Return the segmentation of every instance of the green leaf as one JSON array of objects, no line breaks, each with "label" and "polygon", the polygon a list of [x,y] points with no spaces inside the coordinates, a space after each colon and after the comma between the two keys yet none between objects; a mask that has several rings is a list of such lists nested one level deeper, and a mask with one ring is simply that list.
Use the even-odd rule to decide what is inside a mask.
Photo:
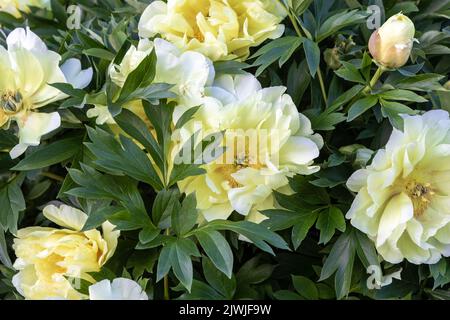
[{"label": "green leaf", "polygon": [[92,48],[84,50],[83,49],[83,54],[93,57],[102,59],[108,61],[113,61],[115,57],[115,54],[108,50],[107,50],[100,48]]},{"label": "green leaf", "polygon": [[1,231],[0,229],[0,262],[4,265],[9,268],[12,268],[12,263],[9,256],[7,249],[7,245],[5,239],[5,234],[2,229]]},{"label": "green leaf", "polygon": [[392,100],[407,101],[421,103],[427,102],[428,100],[413,92],[408,90],[399,89],[395,89],[382,93],[378,95],[385,100]]},{"label": "green leaf", "polygon": [[353,234],[353,230],[347,227],[347,231],[340,236],[332,248],[330,253],[326,260],[322,269],[319,281],[322,281],[328,278],[336,271],[335,282],[336,296],[340,299],[347,295],[350,291],[352,274],[353,272],[353,267],[356,250],[355,240]]},{"label": "green leaf", "polygon": [[186,293],[180,296],[179,299],[182,300],[184,299],[189,300],[224,300],[225,298],[224,296],[219,293],[213,288],[205,283],[194,279],[192,284],[191,291],[190,293]]},{"label": "green leaf", "polygon": [[343,28],[356,24],[364,22],[367,17],[367,14],[361,11],[357,10],[347,11],[340,12],[332,16],[326,20],[320,27],[317,33],[317,37],[316,38],[318,42],[322,41]]},{"label": "green leaf", "polygon": [[123,109],[121,113],[115,117],[115,120],[120,127],[129,135],[141,143],[150,154],[152,158],[161,170],[164,168],[164,156],[162,152],[161,148],[156,140],[151,133],[146,123],[130,110]]},{"label": "green leaf", "polygon": [[251,58],[258,57],[253,64],[253,66],[259,66],[255,74],[257,77],[275,61],[279,60],[279,66],[280,68],[284,65],[303,42],[303,38],[295,36],[287,36],[272,41],[267,44],[258,50]]},{"label": "green leaf", "polygon": [[305,38],[303,42],[303,46],[305,53],[308,66],[310,71],[310,75],[314,78],[316,74],[320,64],[320,49],[318,45],[318,44],[311,40]]},{"label": "green leaf", "polygon": [[281,290],[274,292],[274,297],[278,300],[288,300],[286,301],[293,300],[304,300],[301,296],[296,293],[293,292],[288,290]]},{"label": "green leaf", "polygon": [[174,246],[174,242],[168,242],[162,249],[159,256],[158,260],[157,269],[156,282],[158,282],[162,279],[163,279],[165,275],[167,275],[171,268],[171,263],[170,259],[171,255],[171,251],[172,251]]},{"label": "green leaf", "polygon": [[368,96],[366,97],[358,100],[354,103],[351,106],[348,112],[347,122],[348,120],[348,122],[352,121],[370,109],[378,102],[378,98],[375,96]]},{"label": "green leaf", "polygon": [[313,1],[314,0],[292,0],[292,8],[297,17],[303,14],[308,8]]},{"label": "green leaf", "polygon": [[0,227],[5,231],[9,231],[13,234],[15,234],[17,230],[17,225],[20,212],[26,210],[26,204],[19,183],[19,179],[15,179],[2,188],[0,190]]},{"label": "green leaf", "polygon": [[187,195],[182,204],[181,209],[172,211],[172,227],[176,234],[182,236],[188,232],[196,225],[198,217],[197,204],[196,200],[195,193],[190,193],[192,194]]},{"label": "green leaf", "polygon": [[403,104],[396,102],[379,99],[380,103],[382,107],[382,112],[383,116],[388,118],[392,126],[398,129],[403,129],[403,119],[401,115],[409,114],[412,115],[418,112]]},{"label": "green leaf", "polygon": [[417,91],[424,91],[428,92],[434,90],[442,90],[442,85],[438,82],[444,78],[442,75],[430,73],[426,74],[422,74],[416,75],[409,77],[401,77],[399,81],[394,82],[392,85],[398,89],[401,89]]},{"label": "green leaf", "polygon": [[215,266],[229,278],[231,278],[232,274],[233,264],[233,254],[231,249],[228,243],[224,237],[217,231],[213,230],[199,230],[195,235],[205,252],[211,260]]},{"label": "green leaf", "polygon": [[311,280],[303,276],[292,276],[292,279],[295,290],[303,297],[308,300],[318,300],[319,296],[319,292],[314,282]]},{"label": "green leaf", "polygon": [[237,280],[239,284],[258,284],[263,282],[270,278],[275,268],[273,265],[267,264],[260,264],[260,258],[257,256],[245,262],[239,270],[236,275]]},{"label": "green leaf", "polygon": [[180,194],[178,189],[168,189],[170,190],[163,189],[157,194],[153,204],[152,213],[152,217],[155,224],[159,226],[161,222],[164,222],[167,218],[171,218],[173,211],[179,209],[180,206],[179,201]]},{"label": "green leaf", "polygon": [[220,61],[214,62],[214,67],[216,74],[227,74],[231,75],[238,74],[246,74],[246,72],[242,70],[251,67],[249,64],[232,60],[233,61]]},{"label": "green leaf", "polygon": [[83,137],[79,136],[68,138],[60,140],[48,145],[43,146],[19,162],[12,170],[22,171],[26,171],[38,169],[50,166],[61,162],[69,159],[76,155],[80,151],[82,144]]},{"label": "green leaf", "polygon": [[341,61],[342,65],[343,66],[339,69],[335,71],[336,75],[348,81],[364,84],[366,83],[366,81],[361,74],[357,67],[350,63],[345,61]]},{"label": "green leaf", "polygon": [[353,230],[356,238],[356,248],[358,256],[363,265],[366,269],[370,266],[379,266],[378,255],[373,242],[368,238],[366,234],[363,233],[358,230]]},{"label": "green leaf", "polygon": [[145,244],[147,244],[152,241],[160,234],[161,230],[156,228],[150,227],[146,227],[141,230],[139,234],[139,239],[140,243]]},{"label": "green leaf", "polygon": [[126,80],[119,96],[118,103],[126,101],[131,94],[138,89],[148,87],[152,83],[155,76],[156,64],[157,56],[154,49],[151,54],[150,54],[145,58],[143,60],[135,70],[129,74]]},{"label": "green leaf", "polygon": [[277,234],[271,231],[265,227],[248,221],[233,222],[225,220],[216,220],[209,223],[201,229],[194,230],[194,234],[200,230],[208,229],[219,230],[227,230],[232,231],[241,235],[245,237],[251,241],[256,246],[262,250],[271,254],[274,255],[274,253],[269,244],[278,248],[282,249],[289,250],[287,245],[283,238],[282,238]]},{"label": "green leaf", "polygon": [[119,213],[124,213],[125,209],[121,207],[107,206],[93,212],[89,215],[87,220],[82,230],[85,231],[95,229],[100,226],[106,221],[113,217],[115,215]]},{"label": "green leaf", "polygon": [[110,221],[114,224],[121,230],[133,230],[152,225],[147,213],[144,203],[135,182],[126,177],[118,177],[101,174],[92,168],[81,163],[81,170],[75,169],[70,169],[69,174],[73,181],[80,186],[72,189],[65,193],[82,198],[96,200],[101,199],[118,201],[126,210],[126,212],[119,211],[113,215],[115,219]]},{"label": "green leaf", "polygon": [[195,106],[197,107],[193,107],[184,112],[180,118],[178,120],[175,126],[175,129],[180,129],[188,122],[192,119],[197,112],[198,110],[201,106]]},{"label": "green leaf", "polygon": [[227,299],[232,299],[236,290],[236,278],[230,273],[229,277],[226,276],[216,268],[210,260],[206,258],[202,258],[202,262],[204,274],[207,281],[213,288]]},{"label": "green leaf", "polygon": [[335,125],[346,120],[345,114],[335,112],[339,110],[347,103],[360,93],[364,89],[363,85],[358,84],[354,86],[350,89],[345,92],[337,98],[333,104],[327,108],[319,115],[311,119],[312,126],[314,130],[334,130]]},{"label": "green leaf", "polygon": [[139,181],[147,183],[157,190],[163,189],[163,185],[158,174],[147,155],[130,139],[120,135],[120,143],[116,140],[114,136],[99,128],[95,129],[88,127],[87,130],[92,143],[86,143],[87,148],[96,156],[95,164],[105,169],[123,174],[131,177]]},{"label": "green leaf", "polygon": [[175,242],[172,246],[170,253],[170,263],[175,275],[184,287],[190,292],[192,284],[193,276],[193,269],[192,262],[190,256],[190,252],[178,242]]},{"label": "green leaf", "polygon": [[325,244],[329,242],[334,234],[336,229],[344,233],[346,227],[344,215],[340,209],[336,207],[331,207],[326,211],[322,211],[320,214],[316,224],[317,229],[321,231],[320,235],[319,244]]},{"label": "green leaf", "polygon": [[292,230],[291,237],[294,248],[295,249],[297,249],[301,244],[306,237],[309,231],[317,220],[318,214],[317,212],[313,212],[309,214],[307,214],[302,216],[294,226]]}]

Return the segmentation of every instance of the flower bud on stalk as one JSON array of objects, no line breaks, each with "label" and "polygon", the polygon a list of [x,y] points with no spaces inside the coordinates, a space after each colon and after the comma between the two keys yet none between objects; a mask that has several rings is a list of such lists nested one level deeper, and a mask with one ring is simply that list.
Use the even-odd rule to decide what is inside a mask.
[{"label": "flower bud on stalk", "polygon": [[406,16],[400,13],[398,13],[390,18],[378,29],[371,35],[369,42],[369,50],[374,59],[380,66],[391,69],[399,68],[406,64],[410,56],[414,40],[415,28],[413,22]]}]

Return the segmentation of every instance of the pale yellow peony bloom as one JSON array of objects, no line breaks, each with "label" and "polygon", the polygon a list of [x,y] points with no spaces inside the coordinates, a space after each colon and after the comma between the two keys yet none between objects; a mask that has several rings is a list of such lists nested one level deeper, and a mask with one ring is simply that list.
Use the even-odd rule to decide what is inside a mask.
[{"label": "pale yellow peony bloom", "polygon": [[102,223],[103,234],[97,230],[81,231],[87,219],[87,215],[82,211],[63,204],[58,208],[52,204],[44,208],[43,213],[46,218],[66,229],[59,229],[44,227],[31,227],[19,230],[13,245],[17,259],[14,264],[14,268],[19,271],[13,278],[13,283],[19,293],[27,299],[80,299],[87,298],[74,289],[70,280],[83,279],[94,282],[92,278],[88,273],[100,271],[101,267],[109,260],[114,253],[120,232],[114,230],[115,226],[108,222]]},{"label": "pale yellow peony bloom", "polygon": [[406,64],[410,56],[414,41],[415,27],[412,21],[406,16],[400,13],[390,18],[377,30],[371,35],[369,42],[369,50],[376,62],[383,67],[394,69],[399,68]]},{"label": "pale yellow peony bloom", "polygon": [[[308,175],[318,171],[320,167],[313,165],[313,160],[319,156],[319,150],[323,144],[322,137],[313,133],[309,119],[298,112],[290,96],[285,93],[286,87],[275,87],[262,89],[260,84],[254,76],[249,74],[235,76],[225,75],[217,78],[213,87],[208,88],[204,105],[192,120],[182,128],[174,138],[180,141],[187,141],[196,131],[203,130],[203,136],[213,133],[224,131],[225,135],[222,143],[227,149],[224,155],[204,166],[206,174],[194,177],[190,177],[179,183],[180,191],[188,193],[196,193],[198,208],[206,220],[227,219],[234,210],[251,220],[258,223],[266,218],[258,211],[275,208],[273,191],[288,193],[293,191],[289,189],[288,178],[298,174]],[[179,106],[174,112],[175,122],[185,110]],[[175,162],[182,160],[176,158]]]},{"label": "pale yellow peony bloom", "polygon": [[373,240],[380,255],[389,263],[399,263],[405,259],[414,264],[434,264],[443,256],[450,256],[450,120],[447,111],[435,110],[420,116],[404,116],[404,131],[394,130],[385,148],[377,152],[370,166],[355,172],[346,183],[349,189],[358,193],[347,215],[353,226],[364,232]]},{"label": "pale yellow peony bloom", "polygon": [[10,122],[16,122],[18,126],[19,143],[10,152],[11,158],[17,158],[30,146],[36,146],[40,144],[41,137],[59,127],[61,122],[58,112],[46,113],[39,113],[38,109],[51,103],[68,97],[57,89],[49,85],[53,83],[69,83],[76,88],[84,88],[90,83],[93,74],[92,69],[81,70],[81,63],[76,59],[69,59],[60,67],[61,56],[55,52],[48,50],[44,42],[35,34],[28,29],[18,28],[11,32],[7,39],[7,49],[0,46],[0,127],[9,128]]},{"label": "pale yellow peony bloom", "polygon": [[5,12],[15,17],[15,18],[19,18],[22,16],[22,12],[29,13],[30,11],[30,7],[45,8],[50,9],[50,0],[0,0],[0,12]]},{"label": "pale yellow peony bloom", "polygon": [[139,35],[144,38],[150,38],[159,34],[165,39],[173,43],[182,50],[194,50],[202,53],[214,61],[223,60],[245,60],[249,55],[249,49],[259,45],[266,40],[279,38],[284,33],[284,26],[280,24],[286,16],[285,10],[277,1],[265,0],[168,0],[167,2],[155,1],[150,4],[144,12],[139,23]]}]

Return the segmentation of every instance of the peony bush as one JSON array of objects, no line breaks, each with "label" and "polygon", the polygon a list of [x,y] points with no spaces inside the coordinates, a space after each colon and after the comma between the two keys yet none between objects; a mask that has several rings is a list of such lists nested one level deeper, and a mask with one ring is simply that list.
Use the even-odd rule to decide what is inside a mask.
[{"label": "peony bush", "polygon": [[71,0],[28,1],[0,0],[0,297],[4,299],[50,300],[214,300],[450,299],[450,83],[450,48],[449,1],[209,0],[126,1],[114,0]]}]

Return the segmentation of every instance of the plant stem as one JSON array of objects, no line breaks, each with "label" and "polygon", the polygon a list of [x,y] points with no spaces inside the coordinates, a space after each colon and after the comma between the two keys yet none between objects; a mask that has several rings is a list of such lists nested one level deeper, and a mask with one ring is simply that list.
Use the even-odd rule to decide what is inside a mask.
[{"label": "plant stem", "polygon": [[43,172],[39,174],[41,175],[54,180],[56,181],[63,182],[64,180],[64,178],[60,176],[50,172]]},{"label": "plant stem", "polygon": [[[164,277],[164,300],[170,300],[169,283],[169,278],[167,273]],[[165,233],[168,237],[170,234],[170,230],[168,227],[165,231]]]},{"label": "plant stem", "polygon": [[[378,67],[378,68],[371,80],[369,84],[363,89],[362,93],[363,95],[367,95],[370,91],[376,84],[384,72],[386,70],[382,67]],[[360,98],[360,95],[358,95],[352,99],[347,105],[344,109],[344,113],[347,113],[352,105],[356,101]]]},{"label": "plant stem", "polygon": [[[299,37],[303,37],[303,34],[300,28],[297,17],[294,16],[289,7],[288,9],[281,0],[277,1],[285,8],[293,26],[296,32]],[[317,71],[317,73],[323,98],[325,103],[326,104],[328,100],[326,91],[321,70],[319,65],[319,67]],[[305,35],[308,39],[313,40],[310,35],[306,32],[305,31]]]},{"label": "plant stem", "polygon": [[376,72],[372,78],[369,84],[363,91],[364,94],[370,93],[369,92],[376,84],[385,70],[383,67],[378,67],[377,71]]},{"label": "plant stem", "polygon": [[328,101],[326,90],[323,79],[321,71],[319,66],[317,72],[318,78],[320,85],[322,94],[325,104],[326,105]]},{"label": "plant stem", "polygon": [[164,300],[170,300],[169,286],[169,282],[168,275],[167,275],[165,276],[164,277]]}]

